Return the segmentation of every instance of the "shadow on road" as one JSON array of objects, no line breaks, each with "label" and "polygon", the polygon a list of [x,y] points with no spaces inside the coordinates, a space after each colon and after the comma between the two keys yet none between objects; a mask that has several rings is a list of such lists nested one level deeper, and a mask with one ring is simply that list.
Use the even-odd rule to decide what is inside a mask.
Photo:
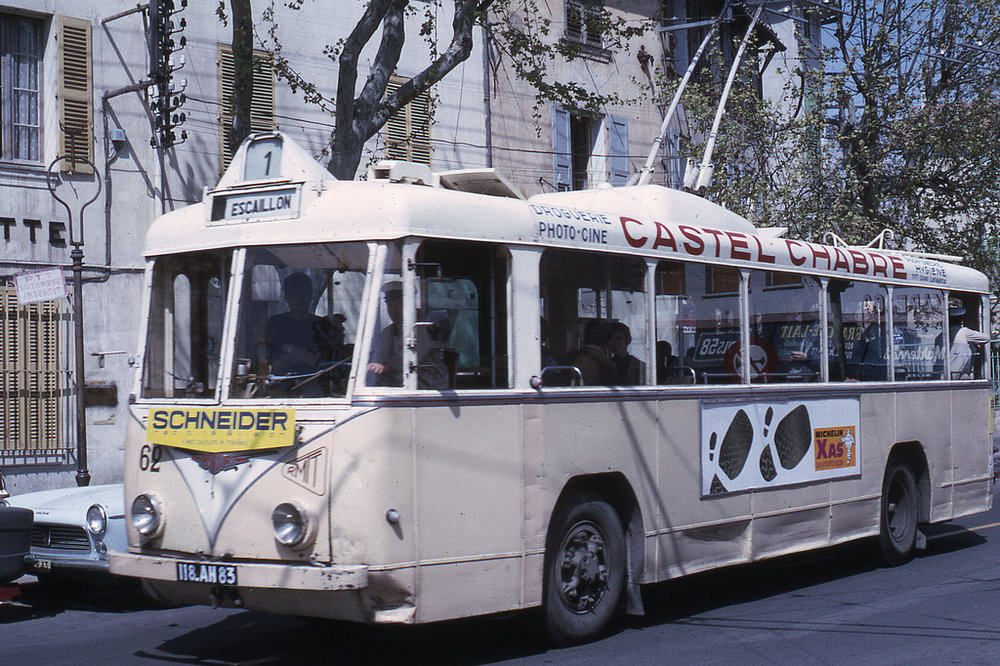
[{"label": "shadow on road", "polygon": [[[643,593],[646,615],[632,620],[632,626],[649,626],[677,620],[729,605],[759,600],[868,572],[883,566],[877,556],[875,540],[867,539],[820,550],[696,574],[645,587]],[[945,524],[922,528],[927,537],[926,548],[916,554],[918,559],[955,552],[986,543],[984,536],[957,525]]]},{"label": "shadow on road", "polygon": [[[490,617],[466,619],[419,626],[369,626],[338,622],[307,620],[252,611],[238,612],[210,625],[186,633],[160,644],[154,651],[138,651],[135,656],[153,661],[196,663],[318,663],[383,664],[471,664],[502,661],[543,654],[552,649],[543,636],[541,611],[535,610]],[[702,573],[643,588],[646,616],[627,619],[617,627],[616,632],[640,629],[690,618],[719,608],[779,595],[868,572],[879,567],[869,540],[753,564]],[[919,558],[960,550],[985,543],[985,538],[960,526],[947,525],[928,530],[928,547]]]},{"label": "shadow on road", "polygon": [[422,664],[471,664],[518,658],[544,652],[549,648],[537,628],[540,624],[538,613],[530,611],[495,617],[477,618],[417,626],[370,626],[330,621],[307,620],[248,611],[231,616],[210,626],[194,630],[159,645],[155,652],[137,651],[136,657],[173,662],[196,663],[269,663]]},{"label": "shadow on road", "polygon": [[28,582],[20,585],[20,595],[10,602],[0,604],[0,624],[52,617],[69,610],[75,610],[104,613],[125,613],[146,610],[154,607],[141,595],[141,589],[137,581],[123,580],[113,580],[97,584],[68,581]]}]

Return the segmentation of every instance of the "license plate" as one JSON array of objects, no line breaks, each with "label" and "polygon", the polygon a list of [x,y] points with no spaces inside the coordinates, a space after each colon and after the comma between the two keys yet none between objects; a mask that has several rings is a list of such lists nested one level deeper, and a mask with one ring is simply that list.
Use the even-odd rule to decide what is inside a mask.
[{"label": "license plate", "polygon": [[208,583],[217,585],[236,586],[238,583],[236,566],[222,564],[177,562],[176,567],[176,580],[180,582],[187,582]]},{"label": "license plate", "polygon": [[32,570],[36,571],[45,572],[49,572],[52,568],[52,564],[51,560],[36,558],[34,558],[31,567]]}]

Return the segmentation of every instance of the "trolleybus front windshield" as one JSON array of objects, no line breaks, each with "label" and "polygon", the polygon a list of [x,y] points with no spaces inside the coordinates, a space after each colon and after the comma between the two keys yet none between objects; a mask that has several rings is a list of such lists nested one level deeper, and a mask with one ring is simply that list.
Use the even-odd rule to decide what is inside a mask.
[{"label": "trolleybus front windshield", "polygon": [[232,252],[228,250],[212,251],[160,257],[154,267],[143,375],[142,396],[148,398],[170,398],[174,397],[207,398],[214,397],[219,368],[223,324]]},{"label": "trolleybus front windshield", "polygon": [[357,332],[368,263],[368,249],[365,243],[332,243],[248,248],[235,340],[232,397],[243,398],[326,397],[345,395]]}]

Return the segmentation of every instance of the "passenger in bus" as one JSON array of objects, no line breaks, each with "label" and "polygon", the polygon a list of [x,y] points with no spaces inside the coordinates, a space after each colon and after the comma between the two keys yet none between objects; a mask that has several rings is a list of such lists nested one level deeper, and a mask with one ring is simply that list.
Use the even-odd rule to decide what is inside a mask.
[{"label": "passenger in bus", "polygon": [[[453,351],[443,345],[450,336],[452,325],[451,317],[447,310],[435,309],[427,312],[422,319],[424,325],[416,328],[417,343],[418,389],[448,389],[452,382],[447,356]],[[368,371],[374,375],[375,385],[399,387],[403,384],[402,336],[403,293],[400,281],[391,281],[382,288],[390,323],[381,331],[373,361],[368,364]]]},{"label": "passenger in bus", "polygon": [[885,326],[879,323],[872,323],[861,334],[849,364],[848,373],[849,379],[853,379],[865,381],[879,381],[887,379],[887,355],[888,343]]},{"label": "passenger in bus", "polygon": [[385,284],[382,289],[384,300],[390,321],[388,325],[384,327],[379,338],[374,361],[370,362],[367,370],[375,375],[375,384],[379,386],[402,386],[402,322],[403,300],[402,284],[398,281],[393,281]]},{"label": "passenger in bus", "polygon": [[601,320],[589,320],[585,326],[584,331],[584,345],[580,350],[571,353],[564,364],[576,366],[582,374],[584,385],[603,385],[608,386],[616,384],[618,369],[617,365],[608,357],[608,343],[611,336],[611,328],[609,322]]},{"label": "passenger in bus", "polygon": [[619,385],[639,385],[644,383],[645,371],[645,364],[628,352],[628,347],[631,343],[632,339],[629,326],[622,322],[613,322],[611,326],[611,335],[608,342],[608,349],[612,360],[617,367],[615,383]]},{"label": "passenger in bus", "polygon": [[661,340],[656,341],[656,378],[657,384],[665,384],[676,370],[679,358],[672,354],[672,346],[669,341]]},{"label": "passenger in bus", "polygon": [[965,326],[965,319],[966,311],[963,305],[958,301],[951,304],[949,308],[949,338],[950,342],[949,365],[950,379],[970,379],[974,377],[974,346],[978,349],[990,341],[990,335]]},{"label": "passenger in bus", "polygon": [[550,331],[548,323],[545,317],[540,317],[540,335],[541,367],[544,368],[558,365],[558,361],[552,351],[550,340]]},{"label": "passenger in bus", "polygon": [[310,309],[314,284],[304,272],[294,272],[286,277],[283,284],[288,311],[272,316],[267,320],[264,339],[266,361],[274,375],[297,375],[313,373],[319,369],[321,363],[339,360],[344,340],[344,325],[316,315]]}]

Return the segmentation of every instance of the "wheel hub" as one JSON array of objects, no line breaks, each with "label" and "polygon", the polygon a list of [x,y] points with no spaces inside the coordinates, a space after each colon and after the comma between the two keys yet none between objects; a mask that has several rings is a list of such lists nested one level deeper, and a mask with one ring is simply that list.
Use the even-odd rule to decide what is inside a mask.
[{"label": "wheel hub", "polygon": [[561,574],[560,596],[563,602],[568,608],[577,613],[585,613],[593,610],[600,602],[607,589],[608,575],[605,540],[596,526],[588,521],[577,524],[569,531],[564,539],[560,550],[562,561],[560,570]]}]

